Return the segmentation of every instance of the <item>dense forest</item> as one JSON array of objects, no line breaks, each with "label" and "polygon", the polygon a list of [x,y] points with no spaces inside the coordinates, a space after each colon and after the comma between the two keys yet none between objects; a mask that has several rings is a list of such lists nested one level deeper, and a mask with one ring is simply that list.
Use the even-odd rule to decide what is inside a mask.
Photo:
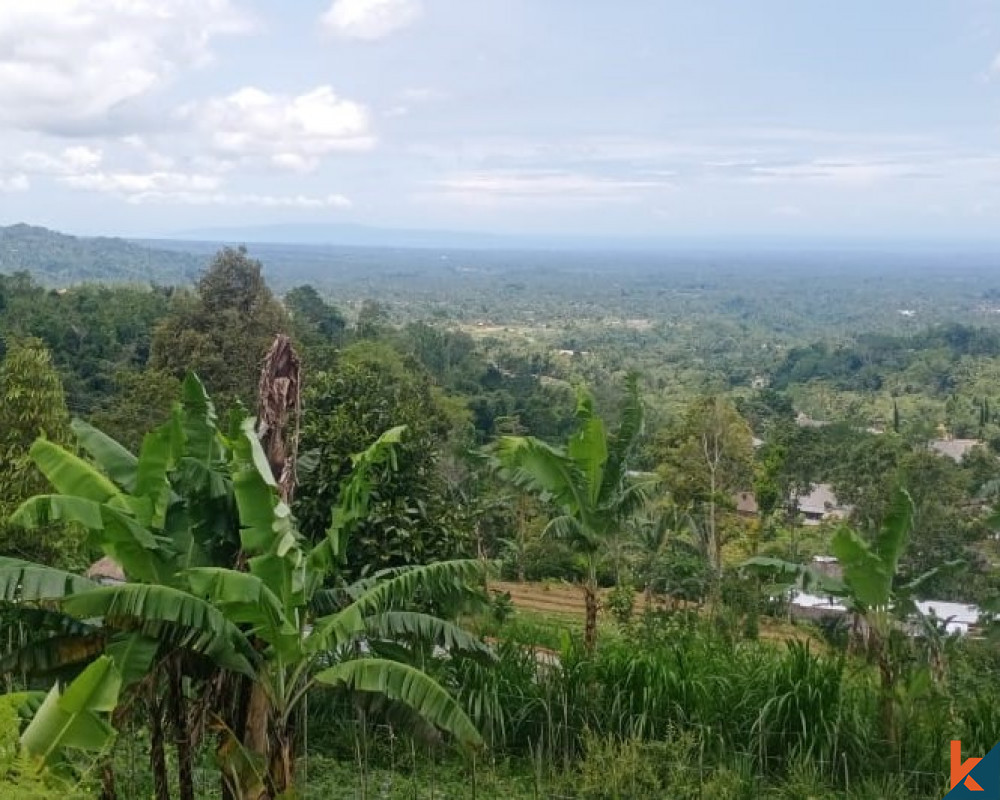
[{"label": "dense forest", "polygon": [[[996,745],[1000,554],[995,513],[1000,475],[1000,288],[990,256],[897,253],[875,254],[605,254],[403,251],[273,246],[238,248],[80,240],[16,225],[0,231],[0,586],[4,607],[3,780],[23,797],[517,797],[934,798],[946,791],[949,740],[979,757]],[[974,609],[975,618],[959,630],[948,608]],[[802,613],[807,596],[830,613]]]}]

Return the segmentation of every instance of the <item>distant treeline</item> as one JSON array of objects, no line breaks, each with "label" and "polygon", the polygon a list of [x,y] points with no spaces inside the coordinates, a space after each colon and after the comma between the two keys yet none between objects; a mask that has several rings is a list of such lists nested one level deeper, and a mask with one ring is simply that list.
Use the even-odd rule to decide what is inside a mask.
[{"label": "distant treeline", "polygon": [[[819,342],[803,347],[793,347],[772,376],[772,386],[779,390],[814,380],[827,380],[837,389],[851,391],[880,391],[888,375],[905,371],[919,361],[944,358],[951,363],[965,357],[1000,357],[1000,331],[957,324],[932,327],[912,336],[871,333],[861,335],[851,344],[835,345]],[[948,375],[942,373],[940,385],[927,388],[943,393],[950,390]]]}]

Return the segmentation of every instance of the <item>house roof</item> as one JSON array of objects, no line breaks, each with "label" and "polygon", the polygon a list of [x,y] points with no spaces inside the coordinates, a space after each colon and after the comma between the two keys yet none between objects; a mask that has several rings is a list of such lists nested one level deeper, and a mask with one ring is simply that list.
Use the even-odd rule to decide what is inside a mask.
[{"label": "house roof", "polygon": [[[977,606],[931,600],[916,603],[920,612],[925,615],[932,615],[944,622],[947,633],[967,634],[979,621],[980,611]],[[796,591],[791,596],[790,603],[794,606],[805,609],[816,609],[833,613],[846,613],[849,609],[834,598]]]},{"label": "house roof", "polygon": [[929,445],[931,450],[943,456],[950,458],[958,463],[976,446],[983,445],[982,441],[975,439],[937,439],[931,441]]},{"label": "house roof", "polygon": [[799,591],[795,591],[792,596],[790,601],[792,605],[802,608],[818,609],[840,613],[846,613],[848,609],[845,605],[837,602],[832,598],[827,596],[821,596]]},{"label": "house roof", "polygon": [[840,505],[834,493],[831,484],[822,484],[814,484],[808,494],[801,496],[797,499],[797,505],[800,512],[806,514],[814,514],[823,515],[832,512],[841,517],[847,510]]},{"label": "house roof", "polygon": [[979,623],[980,611],[977,606],[943,601],[930,600],[920,602],[916,604],[921,613],[928,616],[932,615],[938,619],[945,622],[945,628],[948,633],[967,633],[970,627]]},{"label": "house roof", "polygon": [[125,582],[126,577],[122,568],[118,563],[108,556],[104,556],[89,567],[85,574],[87,578],[100,581],[101,579],[119,582]]},{"label": "house roof", "polygon": [[759,508],[754,492],[739,492],[734,495],[734,499],[737,513],[750,514],[758,514]]}]

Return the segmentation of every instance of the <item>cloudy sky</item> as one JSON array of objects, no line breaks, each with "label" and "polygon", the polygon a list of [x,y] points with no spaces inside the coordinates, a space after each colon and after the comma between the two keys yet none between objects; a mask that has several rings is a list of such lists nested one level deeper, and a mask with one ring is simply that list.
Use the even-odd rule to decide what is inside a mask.
[{"label": "cloudy sky", "polygon": [[1000,0],[618,0],[90,0],[0,0],[0,223],[26,221],[80,233],[159,235],[205,227],[283,223],[337,223],[500,232],[623,235],[788,234],[997,237],[1000,232]]}]

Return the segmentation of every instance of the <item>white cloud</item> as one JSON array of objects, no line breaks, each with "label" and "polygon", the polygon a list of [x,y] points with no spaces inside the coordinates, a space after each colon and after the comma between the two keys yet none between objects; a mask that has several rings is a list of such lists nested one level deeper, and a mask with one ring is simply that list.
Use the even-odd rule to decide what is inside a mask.
[{"label": "white cloud", "polygon": [[753,183],[801,182],[852,187],[866,186],[887,180],[922,176],[927,170],[916,164],[901,162],[834,160],[815,160],[801,163],[752,167],[746,180]]},{"label": "white cloud", "polygon": [[68,175],[61,178],[62,182],[71,187],[81,189],[117,194],[130,200],[151,193],[202,192],[216,191],[220,185],[220,180],[217,176],[177,172],[159,171],[145,173],[131,172],[102,172]]},{"label": "white cloud", "polygon": [[0,175],[0,193],[10,193],[27,191],[30,187],[30,182],[28,176],[22,173],[16,173],[11,175]]},{"label": "white cloud", "polygon": [[320,86],[307,93],[296,96],[270,94],[254,87],[245,87],[230,95],[187,106],[180,115],[196,126],[207,138],[213,151],[221,157],[264,162],[283,169],[306,171],[314,169],[323,157],[335,152],[366,150],[374,146],[369,112],[363,105],[338,97],[330,86]]},{"label": "white cloud", "polygon": [[34,174],[53,175],[75,175],[95,170],[102,163],[103,155],[101,150],[86,146],[71,146],[63,149],[58,155],[37,151],[30,151],[23,154],[20,159],[20,167],[27,172]]},{"label": "white cloud", "polygon": [[406,116],[419,107],[443,100],[448,97],[447,93],[440,90],[428,87],[414,87],[403,90],[399,95],[399,101],[383,112],[385,117],[401,117]]},{"label": "white cloud", "polygon": [[313,210],[322,209],[348,209],[353,205],[345,195],[331,194],[321,196],[301,195],[279,195],[247,193],[151,190],[127,196],[127,201],[133,204],[162,204],[208,206],[256,207],[256,208]]},{"label": "white cloud", "polygon": [[0,125],[60,134],[113,128],[113,117],[123,111],[123,107],[166,83],[182,68],[205,63],[211,56],[210,43],[217,36],[246,30],[249,23],[227,0],[0,0]]},{"label": "white cloud", "polygon": [[415,22],[422,13],[422,4],[417,0],[335,0],[329,9],[322,17],[322,22],[329,31],[341,37],[365,40],[375,40],[380,39]]},{"label": "white cloud", "polygon": [[566,200],[627,198],[645,190],[665,188],[670,185],[667,181],[655,178],[620,178],[590,175],[581,173],[550,171],[483,171],[455,175],[437,182],[437,186],[447,192],[471,197],[516,198],[557,198]]},{"label": "white cloud", "polygon": [[281,195],[247,192],[231,192],[224,190],[222,178],[218,175],[188,172],[160,170],[147,172],[103,171],[73,173],[52,172],[62,184],[75,189],[114,195],[131,204],[162,204],[212,206],[238,206],[268,208],[318,209],[327,208],[347,209],[351,207],[351,202],[345,195],[332,193],[324,195]]}]

